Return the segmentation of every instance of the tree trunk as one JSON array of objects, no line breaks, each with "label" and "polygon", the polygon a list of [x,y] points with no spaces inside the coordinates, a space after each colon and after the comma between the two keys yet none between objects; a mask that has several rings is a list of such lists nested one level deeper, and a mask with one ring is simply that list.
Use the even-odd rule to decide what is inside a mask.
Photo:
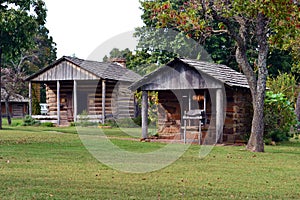
[{"label": "tree trunk", "polygon": [[237,60],[246,75],[252,96],[253,114],[251,130],[251,133],[246,149],[250,151],[257,152],[264,152],[264,144],[263,140],[264,126],[264,117],[263,113],[264,109],[264,99],[265,95],[266,83],[267,73],[262,70],[259,70],[259,77],[257,81],[256,76],[251,69],[249,64],[246,58],[246,53],[245,49],[240,49],[238,46],[236,54]]},{"label": "tree trunk", "polygon": [[257,101],[253,101],[253,117],[252,121],[251,134],[249,139],[247,145],[246,149],[253,152],[264,152],[264,143],[263,139],[264,129],[264,95],[265,91],[261,91],[254,97],[256,100]]},{"label": "tree trunk", "polygon": [[[1,82],[2,72],[1,74],[2,66],[2,52],[1,43],[0,45],[0,100],[1,102],[1,94],[2,96],[1,91],[1,84],[2,86]],[[0,102],[0,129],[2,129],[2,103]]]},{"label": "tree trunk", "polygon": [[10,98],[6,98],[5,101],[6,114],[7,116],[8,125],[11,125],[11,115],[9,109],[9,103],[8,99]]},{"label": "tree trunk", "polygon": [[298,121],[300,121],[300,91],[297,97],[297,99],[295,113],[297,117]]},{"label": "tree trunk", "polygon": [[257,63],[258,71],[257,82],[256,87],[251,89],[252,93],[253,103],[253,119],[252,124],[251,133],[246,149],[255,152],[264,152],[264,143],[263,139],[264,131],[264,103],[266,88],[266,82],[268,74],[267,65],[267,57],[269,50],[267,33],[268,29],[268,21],[265,16],[260,12],[257,17],[256,26],[256,33],[258,44],[258,58]]},{"label": "tree trunk", "polygon": [[263,139],[264,129],[264,103],[266,87],[266,81],[268,73],[266,65],[268,51],[267,24],[267,20],[264,15],[260,13],[257,18],[256,23],[256,33],[258,45],[258,59],[256,64],[258,69],[258,73],[256,74],[253,69],[249,62],[247,57],[246,40],[247,33],[246,24],[247,23],[243,18],[239,18],[239,22],[240,26],[238,35],[234,35],[235,39],[237,43],[236,55],[236,59],[238,63],[241,67],[244,73],[247,78],[252,97],[253,111],[253,117],[252,122],[251,133],[246,149],[250,151],[257,152],[264,152],[264,143]]}]

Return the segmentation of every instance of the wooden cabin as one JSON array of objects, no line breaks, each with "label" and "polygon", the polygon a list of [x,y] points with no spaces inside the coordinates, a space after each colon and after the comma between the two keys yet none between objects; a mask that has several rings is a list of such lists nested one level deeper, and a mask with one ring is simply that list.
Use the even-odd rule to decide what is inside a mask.
[{"label": "wooden cabin", "polygon": [[[28,114],[28,109],[29,99],[26,98],[21,95],[17,94],[13,94],[15,95],[10,96],[8,103],[9,111],[11,117],[14,118],[22,118],[26,115]],[[3,117],[5,117],[7,116],[4,97],[8,95],[6,93],[2,88],[1,91],[1,112]]]},{"label": "wooden cabin", "polygon": [[[249,134],[251,129],[252,109],[252,100],[249,87],[245,76],[242,74],[226,66],[212,63],[193,60],[176,58],[168,64],[145,76],[141,79],[130,86],[130,90],[137,90],[142,91],[142,125],[143,133],[142,137],[147,137],[147,121],[148,109],[147,100],[148,91],[158,91],[158,129],[159,135],[170,136],[182,138],[184,121],[184,115],[190,111],[199,110],[204,114],[199,121],[194,118],[186,121],[188,130],[192,138],[196,139],[203,144],[226,143],[231,143],[242,142],[246,134]],[[202,134],[192,134],[200,131]],[[201,127],[197,126],[201,121]]]},{"label": "wooden cabin", "polygon": [[[116,63],[106,63],[81,59],[73,57],[64,56],[56,61],[52,64],[27,78],[29,82],[30,91],[29,95],[31,99],[32,83],[40,83],[46,85],[46,102],[48,106],[48,114],[51,120],[55,119],[58,125],[67,125],[71,122],[78,120],[81,113],[87,113],[89,118],[95,121],[104,123],[105,119],[114,118],[134,117],[135,113],[135,101],[133,93],[128,88],[129,85],[138,80],[140,76],[134,72],[128,69],[123,65]],[[29,107],[29,113],[32,114],[31,100]]]}]

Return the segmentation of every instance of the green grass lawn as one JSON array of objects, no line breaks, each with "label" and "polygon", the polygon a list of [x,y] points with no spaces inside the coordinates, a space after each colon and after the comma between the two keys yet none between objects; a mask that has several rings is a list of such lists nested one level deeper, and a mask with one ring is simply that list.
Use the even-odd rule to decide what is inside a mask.
[{"label": "green grass lawn", "polygon": [[[244,147],[227,146],[223,147],[215,147],[211,153],[203,159],[199,159],[199,146],[193,144],[183,156],[171,165],[158,171],[141,174],[124,173],[113,170],[102,164],[90,155],[81,142],[74,127],[60,128],[22,127],[11,127],[5,126],[5,130],[0,130],[0,199],[139,199],[300,199],[300,143],[289,143],[278,146],[266,146],[266,153],[251,153],[240,149]],[[164,146],[166,144],[154,143],[144,143],[133,141],[114,139],[114,143],[125,149],[136,151],[154,150]],[[112,136],[128,137],[117,129],[108,130]]]}]

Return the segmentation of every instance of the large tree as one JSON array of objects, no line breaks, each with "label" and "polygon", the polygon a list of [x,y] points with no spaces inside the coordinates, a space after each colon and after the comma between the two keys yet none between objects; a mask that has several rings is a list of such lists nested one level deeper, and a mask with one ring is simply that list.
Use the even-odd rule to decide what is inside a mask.
[{"label": "large tree", "polygon": [[298,2],[291,0],[264,0],[260,1],[244,0],[197,0],[179,1],[184,5],[178,6],[178,1],[165,0],[146,0],[141,2],[147,13],[155,23],[155,27],[173,27],[191,36],[196,36],[196,40],[203,36],[208,37],[215,34],[225,34],[231,38],[235,43],[235,59],[241,69],[247,78],[252,97],[253,111],[253,116],[251,134],[246,148],[251,151],[262,152],[264,151],[263,135],[264,131],[263,115],[266,86],[266,80],[268,75],[267,60],[270,48],[283,48],[289,46],[291,41],[299,41],[300,15]]},{"label": "large tree", "polygon": [[23,92],[25,87],[24,78],[25,80],[25,74],[21,67],[23,61],[21,60],[17,65],[9,68],[2,68],[1,71],[1,84],[2,82],[1,89],[1,100],[4,99],[7,118],[8,124],[11,125],[11,114],[9,108],[9,100],[12,98],[18,98],[19,94]]},{"label": "large tree", "polygon": [[[46,12],[45,5],[43,0],[5,0],[0,2],[0,70],[2,67],[2,60],[7,60],[18,57],[28,50],[34,46],[34,38],[41,28],[44,26],[46,18]],[[0,111],[0,130],[2,127],[2,116]],[[2,88],[2,85],[0,80],[0,84]]]}]

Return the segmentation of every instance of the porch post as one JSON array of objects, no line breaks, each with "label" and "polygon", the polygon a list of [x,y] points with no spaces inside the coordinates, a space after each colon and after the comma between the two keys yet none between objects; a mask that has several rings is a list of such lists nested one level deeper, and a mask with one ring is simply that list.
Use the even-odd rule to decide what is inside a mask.
[{"label": "porch post", "polygon": [[141,112],[142,116],[142,138],[144,139],[148,138],[148,92],[146,91],[142,91],[142,114]]},{"label": "porch post", "polygon": [[190,104],[192,104],[191,100],[192,102],[191,90],[189,90],[188,95],[188,109],[191,110],[192,109],[192,105]]},{"label": "porch post", "polygon": [[106,94],[106,84],[105,80],[102,80],[102,124],[106,123],[105,122],[105,108]]},{"label": "porch post", "polygon": [[223,141],[223,128],[224,120],[223,118],[224,114],[223,97],[222,89],[217,89],[216,92],[216,143],[222,143]]},{"label": "porch post", "polygon": [[29,115],[32,116],[32,83],[30,80],[29,85]]},{"label": "porch post", "polygon": [[[189,112],[192,108],[192,104],[191,106],[192,103],[191,100],[192,102],[191,91],[190,89],[188,92],[188,110]],[[188,126],[191,126],[191,121],[189,118],[188,122]]]},{"label": "porch post", "polygon": [[76,122],[77,120],[77,108],[78,104],[77,99],[77,82],[78,81],[74,80],[73,89],[73,121]]},{"label": "porch post", "polygon": [[208,92],[204,91],[204,103],[203,108],[205,113],[206,113],[206,109],[207,99],[207,93]]},{"label": "porch post", "polygon": [[57,82],[57,125],[60,125],[60,83],[58,79]]}]

